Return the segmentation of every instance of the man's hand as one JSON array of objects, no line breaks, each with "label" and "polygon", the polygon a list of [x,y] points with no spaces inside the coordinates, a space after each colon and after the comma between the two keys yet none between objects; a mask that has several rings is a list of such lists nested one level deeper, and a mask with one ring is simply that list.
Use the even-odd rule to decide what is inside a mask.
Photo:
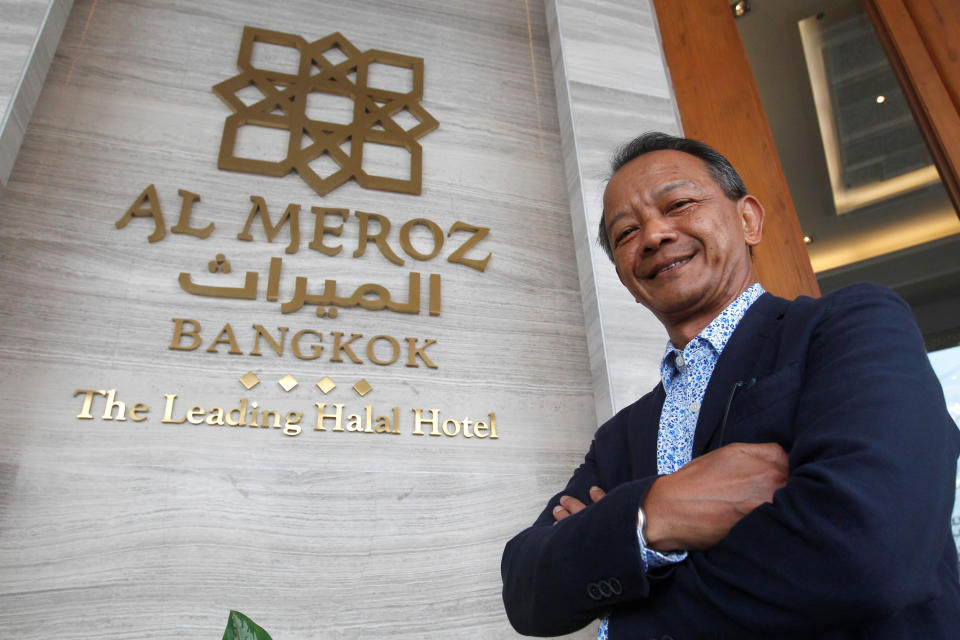
[{"label": "man's hand", "polygon": [[649,547],[657,551],[684,550],[705,550],[713,547],[747,514],[765,502],[772,502],[774,492],[786,484],[788,477],[788,458],[784,450],[775,443],[748,444],[735,442],[694,459],[673,474],[662,476],[652,484],[642,504],[646,517],[646,539]]},{"label": "man's hand", "polygon": [[[577,513],[587,507],[579,500],[569,496],[562,496],[560,499],[560,504],[553,509],[553,515],[555,519],[555,524],[560,521],[573,514]],[[590,499],[595,503],[602,499],[606,494],[600,487],[592,486],[589,491]]]}]

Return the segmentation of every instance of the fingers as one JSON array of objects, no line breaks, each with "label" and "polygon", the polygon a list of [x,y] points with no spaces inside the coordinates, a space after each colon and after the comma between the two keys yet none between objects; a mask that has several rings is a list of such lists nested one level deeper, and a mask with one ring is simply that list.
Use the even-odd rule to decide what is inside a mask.
[{"label": "fingers", "polygon": [[[570,496],[562,496],[560,499],[560,504],[554,507],[553,513],[556,523],[570,516],[583,510],[586,506],[582,501]],[[607,495],[599,486],[592,486],[589,491],[589,495],[592,502],[597,502]]]},{"label": "fingers", "polygon": [[736,443],[735,446],[744,453],[767,461],[786,468],[788,464],[788,455],[780,445],[772,442],[766,443]]},{"label": "fingers", "polygon": [[606,494],[601,488],[597,486],[592,486],[589,491],[589,496],[593,502],[597,502],[603,498]]}]

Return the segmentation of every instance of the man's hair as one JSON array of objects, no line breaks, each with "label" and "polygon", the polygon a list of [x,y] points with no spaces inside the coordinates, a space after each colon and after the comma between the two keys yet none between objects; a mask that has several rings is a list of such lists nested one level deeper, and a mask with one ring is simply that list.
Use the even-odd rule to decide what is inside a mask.
[{"label": "man's hair", "polygon": [[[618,147],[611,160],[611,177],[625,165],[634,159],[650,152],[666,150],[680,151],[694,156],[705,162],[713,179],[730,200],[737,201],[748,193],[746,188],[739,174],[725,157],[714,149],[704,143],[694,139],[673,136],[665,133],[653,131],[644,133]],[[608,238],[603,214],[601,216],[597,240],[608,257],[613,261],[613,250]]]}]

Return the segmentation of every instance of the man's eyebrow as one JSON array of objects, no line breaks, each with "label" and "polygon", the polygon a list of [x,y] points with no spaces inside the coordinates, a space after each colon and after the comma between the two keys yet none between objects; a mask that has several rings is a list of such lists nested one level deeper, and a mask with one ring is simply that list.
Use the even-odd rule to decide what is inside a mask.
[{"label": "man's eyebrow", "polygon": [[[699,192],[700,188],[696,183],[683,179],[679,179],[661,185],[654,190],[650,195],[655,199],[661,197],[674,190],[685,187],[693,188]],[[618,219],[630,214],[624,210],[614,215],[606,224],[606,228],[612,228]],[[602,212],[603,219],[606,220],[607,212],[605,207]]]},{"label": "man's eyebrow", "polygon": [[666,183],[658,187],[651,195],[655,198],[660,197],[676,189],[687,187],[691,187],[699,190],[699,188],[694,182],[682,179]]},{"label": "man's eyebrow", "polygon": [[[629,214],[625,211],[621,211],[613,216],[614,217],[607,222],[605,222],[605,227],[610,230],[613,227],[617,220]],[[606,220],[606,210],[604,209],[602,213],[603,218],[602,219]]]}]

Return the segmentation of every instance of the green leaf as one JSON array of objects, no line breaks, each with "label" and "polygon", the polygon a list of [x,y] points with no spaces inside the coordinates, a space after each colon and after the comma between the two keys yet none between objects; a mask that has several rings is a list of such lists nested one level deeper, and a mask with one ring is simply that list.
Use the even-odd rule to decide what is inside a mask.
[{"label": "green leaf", "polygon": [[237,611],[231,610],[229,615],[227,625],[222,640],[272,640],[269,634],[245,615]]}]

